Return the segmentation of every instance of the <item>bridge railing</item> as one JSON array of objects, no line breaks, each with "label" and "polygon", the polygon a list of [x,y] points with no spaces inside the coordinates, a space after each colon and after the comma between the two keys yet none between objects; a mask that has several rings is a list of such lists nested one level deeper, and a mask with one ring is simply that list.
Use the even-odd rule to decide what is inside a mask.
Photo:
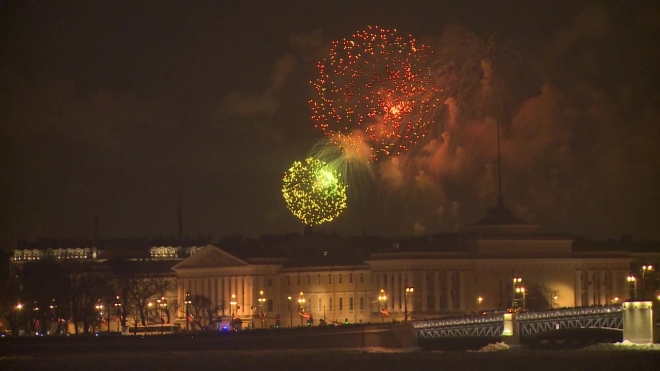
[{"label": "bridge railing", "polygon": [[436,320],[428,320],[416,322],[412,325],[415,329],[419,329],[450,326],[461,325],[484,324],[498,322],[502,323],[504,318],[501,314],[499,315],[493,315],[481,317],[465,318],[454,319]]},{"label": "bridge railing", "polygon": [[618,313],[623,311],[622,305],[614,305],[616,306],[598,307],[574,308],[560,309],[549,311],[537,312],[519,313],[517,317],[518,321],[532,320],[539,319],[562,317],[581,316],[599,314],[603,314]]}]

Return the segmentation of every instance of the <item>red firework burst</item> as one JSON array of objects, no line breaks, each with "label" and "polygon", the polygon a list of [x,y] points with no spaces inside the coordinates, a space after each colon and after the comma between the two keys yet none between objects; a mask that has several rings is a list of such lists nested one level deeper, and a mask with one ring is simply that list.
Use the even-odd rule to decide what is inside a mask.
[{"label": "red firework burst", "polygon": [[353,35],[351,39],[333,42],[328,57],[318,63],[319,78],[311,82],[318,94],[318,98],[309,101],[312,108],[312,118],[325,134],[335,139],[340,134],[349,135],[356,130],[364,132],[373,152],[372,157],[377,158],[379,154],[399,154],[409,148],[426,135],[430,121],[428,113],[438,104],[437,87],[433,82],[430,68],[432,51],[425,45],[419,45],[411,35],[404,37],[397,35],[396,31],[375,27],[370,27]]}]

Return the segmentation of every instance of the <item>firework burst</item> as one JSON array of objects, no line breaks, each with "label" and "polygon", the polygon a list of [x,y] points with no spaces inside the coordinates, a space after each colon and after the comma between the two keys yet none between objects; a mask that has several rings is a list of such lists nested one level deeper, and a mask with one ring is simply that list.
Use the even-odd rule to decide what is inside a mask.
[{"label": "firework burst", "polygon": [[307,226],[319,225],[332,220],[339,216],[346,207],[346,185],[341,181],[340,176],[333,168],[323,161],[310,157],[303,162],[296,161],[284,175],[282,193],[289,210]]},{"label": "firework burst", "polygon": [[371,157],[376,160],[379,155],[397,155],[407,150],[426,135],[430,121],[428,113],[439,104],[439,98],[433,94],[439,90],[433,79],[430,67],[432,52],[428,46],[418,44],[412,36],[405,37],[397,35],[396,31],[377,27],[370,27],[353,35],[351,39],[333,42],[328,58],[318,62],[319,77],[312,83],[318,94],[318,98],[310,100],[313,121],[336,144],[344,149],[346,136],[355,136],[356,130],[362,133],[362,143],[368,143],[371,149]]}]

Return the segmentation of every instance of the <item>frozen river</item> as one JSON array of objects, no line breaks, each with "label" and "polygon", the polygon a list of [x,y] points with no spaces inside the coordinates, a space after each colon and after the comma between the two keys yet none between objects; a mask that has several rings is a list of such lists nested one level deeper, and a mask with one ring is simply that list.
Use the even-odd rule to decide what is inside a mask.
[{"label": "frozen river", "polygon": [[101,349],[96,353],[49,355],[20,355],[7,357],[0,355],[0,370],[6,371],[19,370],[92,370],[96,371],[111,370],[156,370],[160,371],[205,370],[255,370],[316,371],[375,370],[379,371],[394,370],[400,371],[425,370],[508,370],[552,371],[563,370],[644,370],[660,369],[660,351],[610,348],[601,349],[560,351],[503,350],[488,352],[435,352],[399,351],[373,348],[346,350],[276,350],[254,351],[211,351],[127,353],[118,353]]}]

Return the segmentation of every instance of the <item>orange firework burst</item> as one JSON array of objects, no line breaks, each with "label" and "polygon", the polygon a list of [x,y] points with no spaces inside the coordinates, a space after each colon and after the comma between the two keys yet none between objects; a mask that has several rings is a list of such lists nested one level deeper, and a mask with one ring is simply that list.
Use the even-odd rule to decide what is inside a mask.
[{"label": "orange firework burst", "polygon": [[325,134],[333,138],[338,138],[338,134],[350,135],[357,130],[363,132],[372,149],[372,157],[377,158],[379,154],[401,154],[426,135],[431,115],[426,114],[438,104],[439,99],[435,93],[440,89],[433,83],[430,69],[432,52],[428,46],[418,44],[412,36],[404,37],[397,35],[396,31],[376,27],[355,33],[350,40],[333,41],[329,56],[318,63],[319,77],[313,83],[319,98],[310,100],[313,113],[312,118]]}]

